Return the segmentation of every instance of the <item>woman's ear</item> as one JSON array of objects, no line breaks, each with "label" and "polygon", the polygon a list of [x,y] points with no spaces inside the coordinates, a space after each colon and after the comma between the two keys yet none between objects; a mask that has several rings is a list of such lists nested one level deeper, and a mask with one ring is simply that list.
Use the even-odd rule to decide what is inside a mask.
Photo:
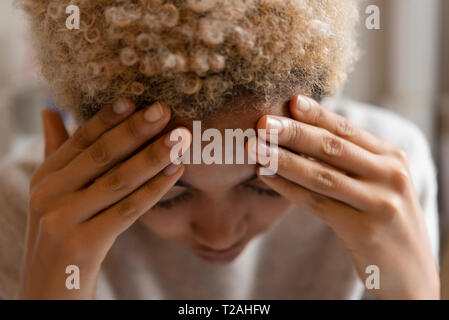
[{"label": "woman's ear", "polygon": [[69,136],[59,113],[53,110],[49,109],[44,109],[41,114],[42,121],[44,134],[45,144],[45,158],[46,158],[56,151],[68,138]]}]

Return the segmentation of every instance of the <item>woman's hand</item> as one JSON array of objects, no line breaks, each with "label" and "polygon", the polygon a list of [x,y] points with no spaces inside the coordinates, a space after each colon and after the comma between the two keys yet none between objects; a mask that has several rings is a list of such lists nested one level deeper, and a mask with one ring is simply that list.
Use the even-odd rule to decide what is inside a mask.
[{"label": "woman's hand", "polygon": [[[388,143],[351,124],[344,118],[324,108],[311,99],[301,96],[295,96],[290,105],[290,111],[293,119],[274,116],[264,116],[258,123],[258,129],[277,129],[280,148],[268,148],[271,158],[278,152],[278,170],[276,175],[259,177],[270,187],[299,206],[315,214],[331,227],[349,249],[360,277],[364,283],[368,276],[365,272],[367,266],[376,265],[380,271],[380,290],[373,289],[369,291],[375,298],[388,299],[439,299],[439,277],[426,228],[422,210],[412,182],[406,155]],[[255,157],[256,139],[252,138],[248,145],[249,154]],[[258,157],[259,163],[264,163],[264,143],[259,143],[258,151],[263,151]],[[271,136],[267,135],[265,139],[269,141]]]},{"label": "woman's hand", "polygon": [[[21,282],[21,298],[44,299],[95,299],[97,277],[103,260],[117,237],[131,226],[140,216],[148,211],[176,182],[182,174],[184,166],[171,164],[170,151],[177,141],[171,141],[169,133],[146,145],[150,140],[160,134],[170,120],[170,110],[165,104],[157,103],[145,110],[136,111],[135,106],[127,100],[121,99],[115,103],[105,107],[78,129],[73,136],[69,137],[59,116],[54,112],[48,110],[43,113],[44,130],[46,141],[46,159],[33,176],[30,188],[30,215],[28,221],[25,257]],[[66,286],[66,268],[70,265],[78,266],[80,273],[80,289],[70,291]],[[177,128],[176,134],[182,134],[183,151],[191,142],[190,132],[184,128]]]}]

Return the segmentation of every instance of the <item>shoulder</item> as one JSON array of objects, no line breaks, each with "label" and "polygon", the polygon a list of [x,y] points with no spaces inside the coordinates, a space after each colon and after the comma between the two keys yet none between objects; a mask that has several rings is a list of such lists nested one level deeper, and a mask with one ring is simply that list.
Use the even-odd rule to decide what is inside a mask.
[{"label": "shoulder", "polygon": [[438,229],[437,186],[436,170],[431,151],[430,145],[423,133],[414,123],[403,118],[392,111],[371,105],[347,99],[339,99],[322,104],[344,116],[352,123],[380,138],[389,142],[406,153],[411,171],[413,181],[421,204],[423,208],[433,247],[436,257],[438,250],[438,240],[439,236]]},{"label": "shoulder", "polygon": [[0,274],[0,297],[7,298],[14,298],[17,293],[19,279],[20,267],[23,251],[28,208],[29,184],[31,177],[41,160],[41,144],[39,138],[34,138],[26,141],[21,141],[19,148],[3,157],[0,163]]}]

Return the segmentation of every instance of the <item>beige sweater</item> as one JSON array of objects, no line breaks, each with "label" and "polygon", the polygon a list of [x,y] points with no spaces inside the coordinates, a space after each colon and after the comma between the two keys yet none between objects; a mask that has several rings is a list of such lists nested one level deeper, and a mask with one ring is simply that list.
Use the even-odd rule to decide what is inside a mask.
[{"label": "beige sweater", "polygon": [[[104,262],[99,279],[97,297],[105,299],[319,299],[358,299],[364,297],[364,289],[361,281],[357,277],[349,254],[332,230],[311,214],[297,207],[267,232],[252,241],[242,254],[231,264],[224,266],[209,265],[185,250],[154,235],[138,222],[117,240]],[[33,171],[42,159],[42,142],[39,136],[27,143],[22,152],[12,154],[0,163],[0,297],[13,298],[17,296],[21,260],[27,213],[28,182]],[[387,111],[349,101],[343,100],[336,104],[327,102],[328,107],[335,109],[356,124],[402,148],[408,155],[414,180],[425,214],[435,256],[438,251],[438,227],[435,171],[427,144],[423,136],[415,126]]]}]

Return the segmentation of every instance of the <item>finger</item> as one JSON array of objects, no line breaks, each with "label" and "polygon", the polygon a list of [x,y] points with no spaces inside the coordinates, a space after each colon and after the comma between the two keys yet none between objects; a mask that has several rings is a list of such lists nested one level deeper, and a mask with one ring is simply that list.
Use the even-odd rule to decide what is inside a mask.
[{"label": "finger", "polygon": [[374,153],[380,154],[389,152],[392,147],[389,143],[352,124],[345,118],[325,108],[312,99],[301,95],[295,95],[290,103],[290,112],[293,118],[299,121],[310,124],[310,125],[323,128],[353,143]]},{"label": "finger", "polygon": [[[187,151],[192,139],[190,132],[185,128],[178,128],[170,133],[166,134],[115,169],[98,179],[87,188],[75,193],[72,198],[69,197],[68,202],[73,203],[70,212],[76,212],[76,214],[68,213],[63,219],[74,224],[87,220],[97,213],[126,197],[165,169],[169,168],[172,163],[172,151],[177,148],[179,143],[182,151]],[[182,140],[179,142],[172,141],[173,136],[182,136]]]},{"label": "finger", "polygon": [[343,173],[329,166],[316,161],[305,158],[285,149],[279,147],[275,148],[266,146],[262,139],[251,138],[248,142],[247,148],[249,156],[260,164],[267,165],[267,153],[271,161],[277,161],[277,175],[285,178],[309,190],[342,202],[358,210],[365,211],[373,204],[370,201],[370,194],[367,185],[363,182],[348,176]]},{"label": "finger", "polygon": [[[277,137],[278,141],[277,143],[291,150],[317,159],[330,164],[335,167],[356,175],[364,177],[378,177],[383,171],[382,163],[380,156],[366,150],[351,142],[337,136],[324,129],[299,122],[290,118],[274,116],[263,116],[258,123],[258,129],[266,129],[261,132],[269,132],[276,129],[278,133]],[[262,137],[270,141],[270,135],[263,134]]]},{"label": "finger", "polygon": [[127,197],[105,211],[91,219],[85,222],[85,226],[93,232],[102,236],[111,243],[122,233],[128,229],[136,220],[146,213],[172,188],[182,175],[184,168],[182,164],[169,166],[166,171],[160,173],[154,178],[142,186],[136,191]]},{"label": "finger", "polygon": [[118,99],[115,103],[107,105],[99,111],[83,125],[78,128],[75,132],[47,162],[45,166],[47,171],[55,171],[65,166],[79,154],[94,142],[104,133],[126,119],[129,115],[133,113],[136,107],[133,103],[126,99]]},{"label": "finger", "polygon": [[45,146],[45,158],[47,158],[57,150],[68,138],[68,134],[59,113],[50,109],[44,109],[41,114],[44,132]]},{"label": "finger", "polygon": [[69,164],[54,175],[52,185],[53,189],[58,191],[60,194],[78,190],[85,186],[126,158],[131,154],[137,151],[137,149],[160,133],[166,126],[170,119],[170,108],[166,105],[161,103],[157,103],[144,110],[140,110],[119,125],[105,133],[95,142],[80,154]]},{"label": "finger", "polygon": [[335,230],[339,232],[346,233],[360,226],[361,212],[353,208],[333,199],[307,189],[292,182],[278,175],[268,176],[261,175],[258,169],[258,176],[262,181],[275,191],[298,206],[309,212],[314,214]]}]

